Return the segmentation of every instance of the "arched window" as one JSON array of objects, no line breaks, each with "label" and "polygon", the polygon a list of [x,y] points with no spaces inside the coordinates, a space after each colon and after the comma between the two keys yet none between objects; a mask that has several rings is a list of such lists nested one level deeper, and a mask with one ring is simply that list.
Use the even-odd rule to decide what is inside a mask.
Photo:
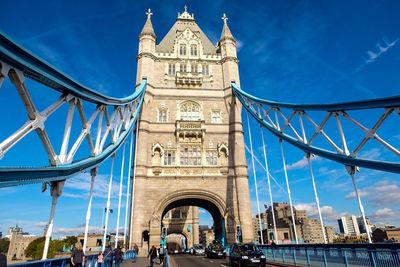
[{"label": "arched window", "polygon": [[196,44],[192,44],[191,46],[190,44],[190,52],[191,56],[197,56],[197,46]]},{"label": "arched window", "polygon": [[200,112],[200,105],[194,102],[189,101],[181,104],[180,109],[180,119],[183,120],[199,120],[201,119]]}]

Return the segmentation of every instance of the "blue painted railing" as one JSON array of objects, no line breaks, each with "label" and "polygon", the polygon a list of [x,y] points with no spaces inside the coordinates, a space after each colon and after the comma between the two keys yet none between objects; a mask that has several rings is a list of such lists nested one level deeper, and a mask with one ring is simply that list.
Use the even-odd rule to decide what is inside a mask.
[{"label": "blue painted railing", "polygon": [[[70,265],[70,257],[64,257],[62,258],[55,258],[46,260],[30,261],[14,264],[10,264],[7,266],[14,267],[69,267]],[[93,254],[89,255],[85,255],[85,263],[83,267],[96,267],[97,263],[97,254]],[[124,261],[128,260],[132,260],[136,258],[137,256],[135,252],[136,251],[130,250],[126,252],[125,251],[123,258]],[[104,263],[101,265],[106,267],[111,265],[110,264],[106,262],[106,258],[104,258]]]},{"label": "blue painted railing", "polygon": [[266,245],[259,245],[259,247],[266,257],[267,262],[274,263],[283,264],[291,266],[317,266],[326,267],[330,266],[341,267],[359,267],[396,267],[400,266],[400,244],[335,244],[323,245],[303,244],[301,245],[278,245],[274,246]]}]

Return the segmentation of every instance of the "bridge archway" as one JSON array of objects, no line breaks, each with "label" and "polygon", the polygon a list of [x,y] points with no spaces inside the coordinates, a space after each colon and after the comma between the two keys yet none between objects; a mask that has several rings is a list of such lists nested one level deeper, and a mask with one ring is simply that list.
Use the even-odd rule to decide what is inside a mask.
[{"label": "bridge archway", "polygon": [[[159,202],[154,211],[150,223],[151,238],[152,238],[151,242],[160,243],[161,235],[161,228],[162,220],[167,212],[175,208],[186,206],[194,206],[202,208],[208,211],[212,217],[214,222],[214,228],[215,238],[226,244],[226,225],[227,209],[225,201],[215,193],[205,190],[182,190],[180,191],[176,191],[166,196]],[[200,234],[197,232],[192,234]]]}]

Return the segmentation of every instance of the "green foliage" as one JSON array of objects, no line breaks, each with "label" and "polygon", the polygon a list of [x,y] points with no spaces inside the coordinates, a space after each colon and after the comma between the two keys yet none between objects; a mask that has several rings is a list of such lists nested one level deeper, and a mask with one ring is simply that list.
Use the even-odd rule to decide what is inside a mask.
[{"label": "green foliage", "polygon": [[9,239],[5,238],[1,238],[3,239],[0,239],[0,253],[2,253],[6,254],[8,252],[9,244],[10,243]]},{"label": "green foliage", "polygon": [[68,246],[75,245],[76,242],[77,244],[78,240],[76,236],[67,236],[66,239],[63,240],[64,243]]},{"label": "green foliage", "polygon": [[[32,259],[37,260],[41,259],[42,257],[45,241],[45,237],[41,237],[34,240],[30,243],[25,251],[25,255],[28,257],[32,257]],[[74,245],[77,241],[77,237],[72,236],[68,236],[65,240],[52,240],[49,245],[48,258],[52,258],[54,257],[56,253],[61,252],[63,251],[64,245],[69,246]]]},{"label": "green foliage", "polygon": [[34,240],[30,243],[29,244],[25,251],[25,255],[28,257],[30,257],[35,260],[40,260],[42,257],[44,246],[45,241],[45,237],[41,237]]}]

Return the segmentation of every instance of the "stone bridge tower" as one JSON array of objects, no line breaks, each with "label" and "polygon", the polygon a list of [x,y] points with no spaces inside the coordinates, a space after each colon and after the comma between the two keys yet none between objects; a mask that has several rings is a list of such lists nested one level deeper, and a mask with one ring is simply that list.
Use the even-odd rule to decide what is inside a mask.
[{"label": "stone bridge tower", "polygon": [[240,226],[244,243],[253,240],[252,222],[241,115],[241,105],[232,94],[231,81],[240,85],[239,77],[236,41],[231,33],[224,14],[222,34],[217,46],[213,45],[197,24],[193,14],[189,14],[185,6],[184,12],[178,15],[175,23],[159,44],[151,22],[151,11],[147,11],[147,20],[139,37],[139,49],[137,59],[137,85],[143,79],[147,79],[148,85],[139,126],[135,193],[133,201],[130,236],[132,244],[136,243],[144,253],[149,245],[160,245],[161,226],[164,215],[173,208],[184,206],[196,206],[208,209],[214,220],[215,236],[227,245],[236,242],[236,227]]}]

